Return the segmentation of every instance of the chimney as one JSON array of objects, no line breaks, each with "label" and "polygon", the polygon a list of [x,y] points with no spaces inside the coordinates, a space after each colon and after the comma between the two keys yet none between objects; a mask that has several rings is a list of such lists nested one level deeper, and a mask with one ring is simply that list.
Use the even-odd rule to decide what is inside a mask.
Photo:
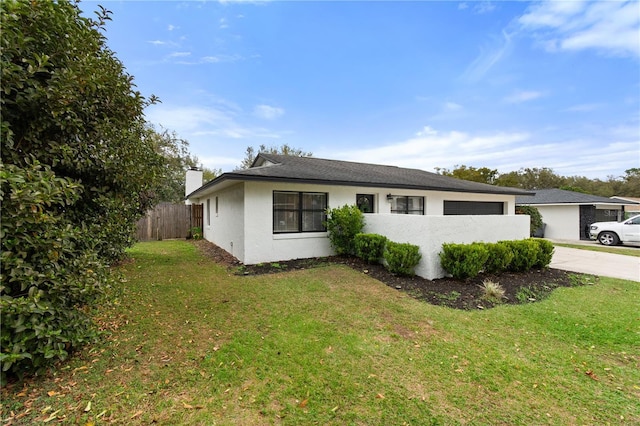
[{"label": "chimney", "polygon": [[[192,167],[186,171],[185,188],[185,197],[202,186],[203,182],[203,172],[200,168],[196,167]],[[190,200],[186,200],[186,204],[191,204]]]}]

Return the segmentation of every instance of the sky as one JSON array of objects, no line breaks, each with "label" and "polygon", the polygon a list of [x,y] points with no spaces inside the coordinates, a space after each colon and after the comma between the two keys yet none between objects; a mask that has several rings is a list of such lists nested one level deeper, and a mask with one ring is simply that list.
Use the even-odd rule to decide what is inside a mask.
[{"label": "sky", "polygon": [[204,167],[230,172],[240,166],[247,147],[287,145],[313,153],[315,157],[401,166],[431,171],[459,166],[486,167],[506,173],[524,168],[546,167],[561,175],[604,179],[623,176],[627,169],[640,167],[640,1],[392,1],[104,1],[80,3],[86,14],[98,8],[98,3],[114,13],[105,30],[109,46],[121,60],[143,96],[157,95],[162,101],[144,111],[148,122],[177,133]]}]

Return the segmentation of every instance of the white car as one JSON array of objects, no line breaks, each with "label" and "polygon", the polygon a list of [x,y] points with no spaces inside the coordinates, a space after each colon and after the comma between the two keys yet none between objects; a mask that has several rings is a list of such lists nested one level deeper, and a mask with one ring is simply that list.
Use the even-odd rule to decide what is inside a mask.
[{"label": "white car", "polygon": [[597,222],[590,225],[590,238],[604,245],[610,246],[622,243],[631,242],[635,243],[640,242],[640,215],[638,215],[621,222]]}]

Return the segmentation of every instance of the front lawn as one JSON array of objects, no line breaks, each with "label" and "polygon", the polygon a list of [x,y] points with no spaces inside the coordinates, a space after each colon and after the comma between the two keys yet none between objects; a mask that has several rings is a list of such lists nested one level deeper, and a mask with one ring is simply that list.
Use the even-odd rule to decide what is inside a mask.
[{"label": "front lawn", "polygon": [[84,350],[49,376],[2,388],[2,424],[31,424],[38,422],[77,424],[201,424],[211,425],[330,424],[382,425],[411,424],[631,424],[640,422],[640,316],[640,283],[602,277],[596,285],[555,289],[549,298],[535,304],[499,306],[485,311],[459,311],[419,301],[347,266],[337,265],[265,275],[240,276],[199,253],[194,245],[184,240],[138,244],[130,252],[132,260],[118,268],[123,276],[116,305],[104,306],[97,317],[105,330],[104,342]]}]

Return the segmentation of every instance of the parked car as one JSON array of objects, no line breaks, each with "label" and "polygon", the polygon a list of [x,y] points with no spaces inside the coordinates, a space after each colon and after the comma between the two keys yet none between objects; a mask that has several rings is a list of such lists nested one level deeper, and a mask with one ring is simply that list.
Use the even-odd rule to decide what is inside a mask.
[{"label": "parked car", "polygon": [[596,240],[601,244],[609,246],[627,242],[632,242],[636,243],[640,242],[640,215],[638,215],[621,222],[597,222],[590,225],[590,237],[592,240]]}]

